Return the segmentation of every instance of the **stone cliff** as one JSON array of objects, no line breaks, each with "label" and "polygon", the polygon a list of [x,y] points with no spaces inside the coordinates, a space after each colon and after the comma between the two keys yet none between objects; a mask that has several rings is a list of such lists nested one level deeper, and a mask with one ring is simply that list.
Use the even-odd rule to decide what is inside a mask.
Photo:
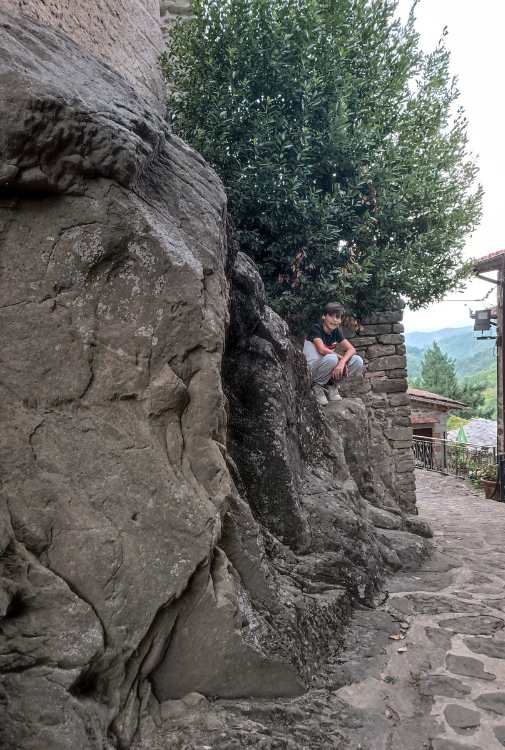
[{"label": "stone cliff", "polygon": [[226,201],[220,182],[201,158],[167,130],[150,85],[98,58],[49,19],[0,15],[0,231],[2,320],[0,554],[0,745],[4,750],[128,748],[153,716],[161,724],[160,706],[194,692],[217,697],[296,695],[321,680],[340,645],[342,630],[354,600],[372,607],[387,571],[415,564],[427,553],[426,528],[398,492],[394,448],[388,441],[377,395],[368,381],[350,384],[348,397],[322,412],[312,398],[302,356],[290,339],[284,322],[267,307],[260,276],[248,257],[234,254],[226,232]]}]

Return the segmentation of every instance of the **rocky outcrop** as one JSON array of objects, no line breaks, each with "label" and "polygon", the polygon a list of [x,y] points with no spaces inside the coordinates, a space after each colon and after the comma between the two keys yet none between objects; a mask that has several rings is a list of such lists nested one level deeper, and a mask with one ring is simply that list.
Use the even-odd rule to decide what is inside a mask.
[{"label": "rocky outcrop", "polygon": [[[155,109],[163,109],[163,83],[158,61],[162,45],[162,38],[160,26],[160,0],[87,0],[83,3],[72,0],[2,0],[1,9],[16,16],[27,16],[46,26],[65,32],[82,48],[105,62],[129,81]],[[176,6],[182,0],[175,0]]]},{"label": "rocky outcrop", "polygon": [[1,17],[0,73],[2,85],[0,116],[1,165],[2,365],[1,623],[1,748],[101,748],[108,730],[125,746],[129,744],[148,685],[145,678],[164,651],[172,629],[171,607],[192,585],[197,570],[206,566],[221,534],[221,515],[233,488],[223,455],[226,423],[220,371],[227,315],[226,248],[224,229],[225,197],[218,179],[195,153],[167,132],[163,121],[122,78],[63,35],[29,20]]},{"label": "rocky outcrop", "polygon": [[406,530],[429,537],[429,529],[399,504],[394,447],[383,435],[390,427],[383,397],[377,395],[369,378],[357,378],[340,387],[346,398],[320,409],[311,395],[303,354],[290,338],[286,325],[267,305],[261,280],[253,262],[239,253],[233,271],[231,322],[224,364],[224,380],[230,404],[229,437],[230,451],[244,483],[247,498],[258,522],[297,555],[296,569],[305,575],[343,585],[358,598],[371,601],[381,582],[386,568],[416,563],[425,546]]},{"label": "rocky outcrop", "polygon": [[[413,563],[426,553],[426,543],[405,530],[412,523],[391,492],[390,453],[363,382],[352,396],[322,412],[311,397],[304,363],[281,320],[267,307],[259,274],[247,258],[227,256],[225,197],[220,182],[201,158],[168,132],[158,109],[139,96],[124,78],[64,34],[28,19],[0,16],[0,144],[2,391],[0,530],[0,743],[4,750],[130,747],[143,712],[156,713],[194,691],[211,696],[294,696],[316,681],[338,649],[353,599],[372,605],[387,569]],[[231,320],[223,364],[229,316],[228,266],[233,266]]]}]

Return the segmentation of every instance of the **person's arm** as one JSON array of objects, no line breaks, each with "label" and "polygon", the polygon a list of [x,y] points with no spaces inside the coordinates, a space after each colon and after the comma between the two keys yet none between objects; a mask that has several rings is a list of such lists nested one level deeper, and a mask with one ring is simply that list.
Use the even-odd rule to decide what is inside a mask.
[{"label": "person's arm", "polygon": [[332,348],[326,346],[321,338],[315,337],[312,342],[319,354],[324,355],[334,353],[335,345],[336,344],[332,345]]},{"label": "person's arm", "polygon": [[333,372],[333,376],[336,380],[340,380],[343,377],[347,363],[352,356],[356,354],[356,350],[352,344],[346,339],[344,339],[338,344],[344,351],[339,360],[338,363]]}]

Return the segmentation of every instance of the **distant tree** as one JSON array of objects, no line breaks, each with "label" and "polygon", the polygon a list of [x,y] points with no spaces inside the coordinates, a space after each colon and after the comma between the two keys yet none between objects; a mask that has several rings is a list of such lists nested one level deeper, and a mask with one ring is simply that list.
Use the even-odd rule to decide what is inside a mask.
[{"label": "distant tree", "polygon": [[465,235],[473,229],[480,215],[481,193],[475,186],[476,168],[468,154],[465,116],[457,107],[458,91],[449,74],[449,57],[443,41],[428,55],[420,50],[412,13],[405,26],[396,17],[396,0],[193,0],[193,17],[177,25],[163,63],[169,89],[169,111],[174,130],[204,155],[222,177],[229,199],[229,207],[241,248],[258,262],[271,303],[294,324],[318,311],[323,300],[338,299],[358,313],[393,305],[401,294],[415,308],[441,297],[464,277],[461,255]]},{"label": "distant tree", "polygon": [[433,392],[451,399],[459,400],[460,393],[460,389],[457,378],[454,361],[440,349],[438,344],[435,340],[431,347],[426,350],[421,365],[421,382],[423,387]]},{"label": "distant tree", "polygon": [[460,384],[457,377],[454,360],[442,351],[435,340],[431,347],[426,350],[421,365],[421,376],[416,381],[416,387],[421,387],[443,396],[462,402],[467,405],[464,410],[455,410],[469,415],[487,418],[493,418],[493,405],[486,405],[484,392],[486,384],[469,379]]},{"label": "distant tree", "polygon": [[460,396],[459,400],[468,405],[467,411],[471,412],[472,416],[480,417],[490,419],[496,419],[496,402],[486,403],[485,392],[486,385],[484,383],[465,381],[460,385]]}]

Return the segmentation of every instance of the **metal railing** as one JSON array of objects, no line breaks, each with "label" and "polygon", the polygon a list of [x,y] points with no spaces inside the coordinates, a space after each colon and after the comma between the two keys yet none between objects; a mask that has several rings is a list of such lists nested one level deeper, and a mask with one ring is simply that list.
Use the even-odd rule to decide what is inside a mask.
[{"label": "metal railing", "polygon": [[486,467],[497,466],[497,455],[496,448],[492,446],[482,446],[445,440],[440,438],[434,438],[414,436],[413,441],[414,458],[416,467],[423,468],[470,479],[478,477]]}]

